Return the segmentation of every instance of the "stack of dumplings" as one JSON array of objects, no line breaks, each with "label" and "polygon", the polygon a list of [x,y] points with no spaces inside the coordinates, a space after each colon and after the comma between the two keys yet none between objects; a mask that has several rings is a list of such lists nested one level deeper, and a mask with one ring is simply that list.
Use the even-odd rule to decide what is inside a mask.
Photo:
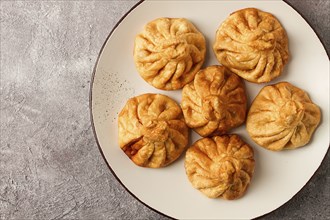
[{"label": "stack of dumplings", "polygon": [[[142,78],[153,87],[163,90],[175,90],[182,89],[182,99],[180,105],[168,96],[148,93],[137,96],[128,100],[118,117],[119,139],[119,146],[135,164],[142,167],[161,168],[173,163],[186,150],[184,164],[186,174],[192,186],[210,198],[237,199],[243,196],[251,182],[255,167],[254,152],[252,147],[247,144],[236,134],[227,134],[233,129],[245,123],[247,131],[253,141],[268,150],[277,151],[296,148],[306,145],[310,140],[321,119],[321,112],[318,106],[314,104],[305,91],[287,82],[282,82],[264,87],[254,99],[249,110],[247,108],[247,96],[243,79],[255,83],[266,83],[280,76],[289,58],[288,40],[286,32],[276,17],[269,13],[253,8],[246,8],[233,13],[221,24],[216,32],[213,48],[214,54],[221,65],[213,65],[201,69],[205,59],[206,49],[205,37],[191,22],[183,18],[159,18],[147,23],[135,39],[133,55],[136,68]],[[193,129],[201,138],[188,148],[189,128]]]}]

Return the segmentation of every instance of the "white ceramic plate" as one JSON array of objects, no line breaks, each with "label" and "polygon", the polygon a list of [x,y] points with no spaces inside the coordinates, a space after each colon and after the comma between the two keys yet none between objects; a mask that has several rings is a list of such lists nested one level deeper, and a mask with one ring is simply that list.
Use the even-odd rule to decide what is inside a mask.
[{"label": "white ceramic plate", "polygon": [[[308,181],[319,166],[327,151],[329,144],[329,60],[324,48],[313,30],[299,14],[285,2],[279,0],[271,1],[198,1],[145,1],[134,8],[119,24],[111,33],[102,50],[96,65],[91,87],[91,109],[93,125],[97,141],[104,156],[109,166],[122,184],[136,197],[151,208],[171,217],[182,219],[250,219],[266,214],[279,207],[293,197]],[[287,81],[307,91],[313,101],[320,106],[322,113],[322,121],[311,141],[307,146],[295,150],[280,152],[271,152],[260,147],[251,141],[245,130],[245,125],[231,132],[240,134],[255,150],[256,167],[254,176],[247,192],[242,198],[234,201],[227,201],[219,199],[209,199],[193,188],[187,178],[183,165],[184,160],[182,156],[170,166],[160,169],[154,169],[142,168],[134,165],[118,146],[117,139],[117,119],[118,113],[130,97],[149,92],[166,94],[180,103],[181,97],[181,91],[164,91],[153,88],[140,77],[135,68],[132,54],[135,35],[142,30],[143,25],[152,20],[159,17],[184,17],[192,21],[205,36],[207,40],[207,59],[203,67],[218,63],[212,50],[215,33],[219,25],[231,12],[248,7],[255,7],[272,13],[278,18],[288,33],[291,58],[282,76],[271,83],[282,81]],[[250,102],[264,85],[259,85],[245,82]],[[192,132],[192,142],[201,137]]]}]

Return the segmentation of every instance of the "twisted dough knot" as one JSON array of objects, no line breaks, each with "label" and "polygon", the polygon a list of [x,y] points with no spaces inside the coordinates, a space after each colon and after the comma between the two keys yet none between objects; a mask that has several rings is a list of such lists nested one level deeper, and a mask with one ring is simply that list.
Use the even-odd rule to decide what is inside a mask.
[{"label": "twisted dough knot", "polygon": [[251,42],[246,42],[247,44],[255,49],[255,51],[274,51],[272,50],[276,49],[276,42],[275,35],[272,33],[267,33],[269,34],[264,34],[260,36],[260,38]]},{"label": "twisted dough knot", "polygon": [[309,142],[311,137],[319,123],[321,118],[321,112],[318,106],[314,104],[308,96],[306,92],[286,82],[282,82],[273,85],[265,86],[259,93],[254,100],[248,113],[246,125],[247,130],[251,138],[259,145],[267,149],[277,151],[285,149],[294,149],[305,145]]},{"label": "twisted dough knot", "polygon": [[213,95],[212,95],[202,98],[202,113],[205,119],[210,120],[218,121],[222,119],[222,118],[226,116],[219,110],[223,108],[224,108],[224,103],[222,103],[221,98],[217,96]]},{"label": "twisted dough knot", "polygon": [[243,78],[251,82],[259,83],[268,82],[281,75],[283,69],[289,58],[288,39],[284,29],[276,18],[272,14],[252,8],[247,8],[233,13],[221,24],[216,33],[216,38],[213,47],[214,52],[219,62]]},{"label": "twisted dough knot", "polygon": [[304,115],[304,109],[301,103],[292,100],[288,100],[284,105],[279,108],[279,117],[281,121],[283,121],[285,126],[291,128],[296,127],[298,123],[302,120],[302,118]]},{"label": "twisted dough knot", "polygon": [[159,18],[148,23],[142,32],[136,36],[134,48],[134,60],[138,71],[144,80],[158,89],[171,90],[179,89],[191,81],[204,62],[206,50],[206,45],[204,36],[198,31],[194,25],[187,20],[182,18]]},{"label": "twisted dough knot", "polygon": [[164,54],[164,59],[170,60],[174,59],[179,61],[184,60],[190,55],[189,51],[190,53],[189,45],[184,41],[176,39],[164,39],[164,41],[160,43],[162,45],[161,46],[158,52]]},{"label": "twisted dough knot", "polygon": [[242,196],[246,190],[253,176],[255,163],[253,149],[241,140],[238,135],[224,135],[220,136],[215,136],[211,138],[203,138],[194,143],[186,152],[185,163],[185,167],[188,178],[194,187],[210,198],[214,198],[221,197],[227,199],[236,199]]},{"label": "twisted dough knot", "polygon": [[150,122],[145,125],[143,125],[142,132],[141,132],[144,138],[147,142],[165,142],[169,137],[169,133],[168,129],[169,129],[168,125],[166,121],[162,121],[152,120]]},{"label": "twisted dough knot", "polygon": [[128,100],[125,106],[120,113],[118,118],[119,140],[119,144],[121,148],[134,163],[140,166],[156,168],[166,166],[171,163],[179,157],[186,147],[188,143],[188,128],[185,124],[181,110],[177,103],[165,95],[155,94],[144,94]]},{"label": "twisted dough knot", "polygon": [[[235,177],[237,170],[236,171],[237,164],[238,162],[235,163],[231,160],[233,160],[233,158],[227,157],[219,161],[216,161],[220,164],[221,164],[220,166],[216,163],[213,164],[213,167],[217,167],[215,168],[213,168],[219,175],[224,185],[229,185],[231,186],[235,184]],[[218,167],[219,167],[218,170],[216,170],[217,168]],[[212,168],[210,169],[212,170]]]}]

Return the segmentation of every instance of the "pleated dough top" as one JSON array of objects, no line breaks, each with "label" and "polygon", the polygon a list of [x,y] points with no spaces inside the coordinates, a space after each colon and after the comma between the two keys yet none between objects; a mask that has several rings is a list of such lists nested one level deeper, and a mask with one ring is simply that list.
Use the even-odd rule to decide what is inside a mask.
[{"label": "pleated dough top", "polygon": [[213,47],[214,52],[219,62],[243,78],[251,82],[258,83],[268,82],[282,74],[283,69],[289,58],[288,40],[286,32],[275,16],[269,13],[253,8],[246,8],[233,13],[221,24],[216,33],[216,37]]},{"label": "pleated dough top", "polygon": [[139,166],[155,168],[167,166],[179,157],[186,147],[188,143],[188,128],[185,124],[181,109],[175,101],[165,95],[157,94],[145,94],[129,99],[119,115],[119,144],[121,148],[132,161]]},{"label": "pleated dough top", "polygon": [[229,70],[222,66],[211,66],[199,71],[195,77],[194,81],[185,86],[182,92],[182,100],[181,105],[187,125],[194,130],[200,135],[204,137],[211,135],[223,134],[227,132],[231,129],[240,125],[245,122],[247,105],[247,99],[243,80],[235,74],[230,72]]},{"label": "pleated dough top", "polygon": [[211,138],[203,138],[194,143],[186,152],[185,163],[185,167],[186,173],[193,187],[201,191],[202,193],[211,198],[218,198],[218,197],[231,200],[241,197],[246,191],[251,181],[254,171],[255,165],[253,149],[240,139],[239,135],[224,135],[220,136],[215,136]]},{"label": "pleated dough top", "polygon": [[246,126],[250,136],[256,143],[265,148],[276,151],[287,149],[292,149],[306,145],[310,140],[313,133],[320,121],[321,117],[321,112],[318,106],[312,102],[306,92],[298,88],[287,82],[282,82],[277,84],[264,87],[255,98],[248,113]]},{"label": "pleated dough top", "polygon": [[191,22],[183,18],[159,18],[147,23],[142,32],[136,36],[134,48],[134,59],[137,70],[144,80],[156,88],[164,90],[176,90],[181,88],[192,80],[197,72],[201,67],[205,59],[206,47],[206,43],[204,37]]}]

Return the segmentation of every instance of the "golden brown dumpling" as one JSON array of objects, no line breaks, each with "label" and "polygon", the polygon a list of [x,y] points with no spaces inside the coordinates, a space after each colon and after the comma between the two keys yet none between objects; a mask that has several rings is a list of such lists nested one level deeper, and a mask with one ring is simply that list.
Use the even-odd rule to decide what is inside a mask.
[{"label": "golden brown dumpling", "polygon": [[282,82],[277,84],[264,87],[255,98],[249,111],[246,124],[249,135],[259,145],[267,149],[277,151],[285,149],[292,149],[300,147],[308,143],[314,131],[320,122],[321,114],[319,107],[312,102],[306,92],[294,86],[287,82]]},{"label": "golden brown dumpling", "polygon": [[251,82],[258,83],[268,82],[281,75],[283,69],[289,58],[288,41],[287,35],[284,29],[276,18],[272,14],[253,8],[246,8],[233,13],[221,24],[216,33],[216,38],[213,47],[216,56],[219,62],[243,78]]},{"label": "golden brown dumpling", "polygon": [[240,198],[245,192],[249,185],[254,172],[255,162],[253,149],[248,145],[242,141],[238,135],[224,135],[222,136],[215,136],[211,138],[203,138],[194,143],[186,152],[185,161],[185,168],[187,176],[194,187],[210,198],[215,198],[219,197],[230,200]]},{"label": "golden brown dumpling", "polygon": [[167,96],[159,94],[145,94],[129,99],[119,115],[118,123],[119,129],[119,144],[121,148],[132,161],[139,166],[155,168],[166,166],[178,158],[186,147],[188,143],[188,128],[185,124],[181,109],[177,103]]},{"label": "golden brown dumpling", "polygon": [[204,62],[206,49],[206,43],[204,37],[196,28],[193,24],[186,19],[182,18],[159,18],[150,22],[146,25],[141,33],[136,36],[134,50],[134,59],[136,67],[143,79],[156,88],[166,90],[174,90],[179,89],[191,81]]},{"label": "golden brown dumpling", "polygon": [[222,66],[211,66],[199,71],[196,75],[194,81],[184,87],[182,93],[182,101],[181,106],[187,125],[195,130],[200,135],[204,137],[211,135],[223,134],[231,129],[240,125],[245,121],[247,100],[243,81],[238,76]]}]

